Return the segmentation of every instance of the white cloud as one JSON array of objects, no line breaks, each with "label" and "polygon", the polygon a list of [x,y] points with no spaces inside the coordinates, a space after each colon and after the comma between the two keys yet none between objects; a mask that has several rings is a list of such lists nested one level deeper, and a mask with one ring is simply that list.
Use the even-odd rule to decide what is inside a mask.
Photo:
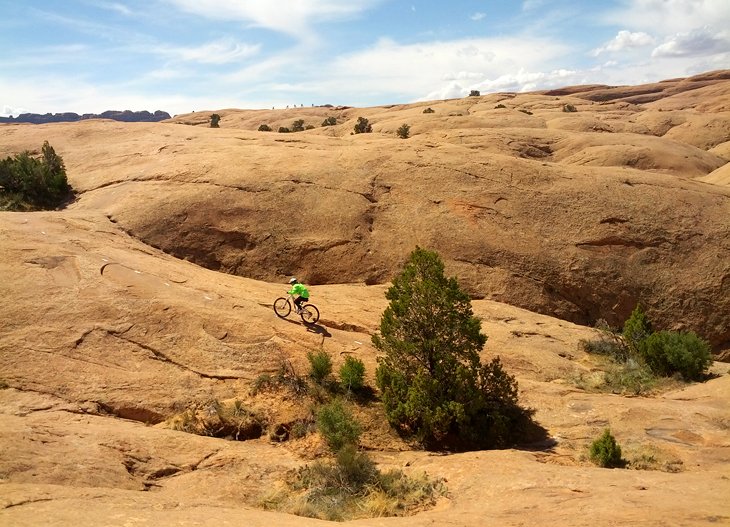
[{"label": "white cloud", "polygon": [[613,39],[602,46],[593,50],[591,53],[592,56],[597,56],[602,53],[607,52],[618,52],[623,50],[647,46],[655,43],[654,38],[643,32],[632,32],[625,30],[620,30],[614,39]]},{"label": "white cloud", "polygon": [[345,2],[338,0],[279,0],[275,3],[268,0],[248,0],[244,2],[239,0],[166,0],[171,4],[186,12],[217,20],[237,20],[261,27],[301,37],[314,22],[328,21],[352,17],[374,6],[382,0],[349,0]]},{"label": "white cloud", "polygon": [[473,14],[469,16],[469,18],[474,21],[479,21],[485,18],[486,16],[486,14],[481,12],[477,12]]},{"label": "white cloud", "polygon": [[181,47],[161,46],[152,50],[157,53],[169,57],[176,60],[197,62],[207,64],[225,64],[249,58],[257,54],[260,50],[260,45],[251,45],[238,42],[229,37],[214,41],[195,47]]},{"label": "white cloud", "polygon": [[524,0],[522,4],[522,10],[525,11],[529,11],[534,10],[540,7],[544,4],[545,4],[545,0]]},{"label": "white cloud", "polygon": [[621,8],[607,12],[603,16],[604,21],[628,28],[654,32],[661,30],[669,34],[685,32],[706,26],[712,26],[720,28],[730,27],[730,7],[727,0],[621,0]]},{"label": "white cloud", "polygon": [[30,113],[26,109],[19,107],[12,107],[7,105],[3,105],[0,113],[0,117],[12,117],[12,116],[16,117],[21,114],[26,113]]},{"label": "white cloud", "polygon": [[664,43],[655,48],[652,53],[652,57],[691,57],[704,56],[730,52],[730,35],[726,32],[715,33],[708,27],[685,33],[679,33],[671,37]]},{"label": "white cloud", "polygon": [[99,7],[114,11],[125,16],[131,16],[134,14],[131,9],[130,9],[125,5],[120,3],[112,2],[103,2],[99,4]]}]

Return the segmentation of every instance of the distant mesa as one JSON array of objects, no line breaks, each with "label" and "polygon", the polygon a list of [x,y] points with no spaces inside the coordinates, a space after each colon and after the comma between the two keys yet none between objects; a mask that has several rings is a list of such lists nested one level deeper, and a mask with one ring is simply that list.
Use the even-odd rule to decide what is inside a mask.
[{"label": "distant mesa", "polygon": [[170,114],[166,112],[158,110],[153,113],[146,111],[134,111],[127,110],[123,111],[106,111],[100,114],[94,114],[90,113],[81,115],[72,112],[39,114],[29,113],[25,113],[15,117],[0,117],[0,123],[24,123],[39,124],[59,122],[73,122],[90,119],[107,119],[126,122],[157,122],[171,118]]}]

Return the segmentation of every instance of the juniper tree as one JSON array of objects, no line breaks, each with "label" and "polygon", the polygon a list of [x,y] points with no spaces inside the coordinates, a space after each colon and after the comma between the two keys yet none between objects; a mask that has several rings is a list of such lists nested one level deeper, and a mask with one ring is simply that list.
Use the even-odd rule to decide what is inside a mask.
[{"label": "juniper tree", "polygon": [[379,334],[373,336],[374,346],[385,355],[380,357],[376,378],[389,422],[405,435],[412,435],[428,447],[482,448],[506,445],[517,438],[520,426],[529,420],[530,412],[517,406],[517,381],[503,369],[499,357],[484,365],[478,356],[488,338],[481,332],[481,322],[473,313],[469,296],[461,290],[456,279],[444,276],[444,265],[437,253],[417,247],[385,296],[391,302],[382,315]]}]

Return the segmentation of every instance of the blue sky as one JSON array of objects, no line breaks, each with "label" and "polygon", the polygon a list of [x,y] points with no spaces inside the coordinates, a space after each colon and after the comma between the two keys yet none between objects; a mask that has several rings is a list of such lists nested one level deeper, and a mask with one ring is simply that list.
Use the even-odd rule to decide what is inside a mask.
[{"label": "blue sky", "polygon": [[367,106],[460,97],[475,89],[485,93],[497,91],[525,91],[583,83],[638,84],[730,67],[730,0],[480,0],[423,1],[373,0],[0,0],[0,115],[72,111],[82,113],[110,110],[165,110],[172,114],[230,108],[264,108],[319,104]]}]

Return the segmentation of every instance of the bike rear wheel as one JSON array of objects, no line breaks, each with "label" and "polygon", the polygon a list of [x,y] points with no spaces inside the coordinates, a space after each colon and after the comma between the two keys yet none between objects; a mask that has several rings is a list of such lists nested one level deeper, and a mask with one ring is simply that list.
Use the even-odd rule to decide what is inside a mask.
[{"label": "bike rear wheel", "polygon": [[273,305],[274,310],[277,316],[283,318],[289,315],[291,311],[291,305],[288,299],[284,297],[281,297],[276,299]]},{"label": "bike rear wheel", "polygon": [[311,304],[306,304],[302,306],[302,311],[300,315],[304,323],[309,324],[315,324],[319,319],[320,315],[317,307]]}]

